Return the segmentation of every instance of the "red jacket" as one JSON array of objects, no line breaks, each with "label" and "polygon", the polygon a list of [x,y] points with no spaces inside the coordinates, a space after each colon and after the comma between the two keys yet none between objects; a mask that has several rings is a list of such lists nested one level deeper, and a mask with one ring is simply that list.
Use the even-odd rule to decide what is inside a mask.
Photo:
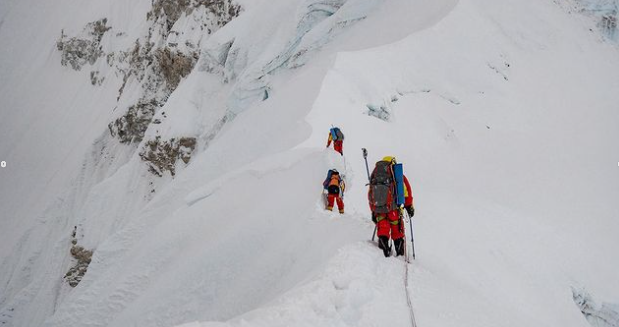
[{"label": "red jacket", "polygon": [[404,174],[403,179],[405,186],[405,191],[404,189],[405,195],[405,200],[404,207],[413,206],[413,198],[412,189],[406,176]]}]

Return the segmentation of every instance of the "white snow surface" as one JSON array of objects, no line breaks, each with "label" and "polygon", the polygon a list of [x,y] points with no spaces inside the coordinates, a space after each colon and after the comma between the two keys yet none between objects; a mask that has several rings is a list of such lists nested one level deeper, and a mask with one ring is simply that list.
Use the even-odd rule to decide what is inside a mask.
[{"label": "white snow surface", "polygon": [[[147,136],[198,135],[198,151],[175,177],[153,178],[132,147],[113,142],[107,131],[122,80],[100,60],[95,64],[107,77],[100,87],[90,84],[88,67],[77,72],[61,65],[55,43],[61,31],[77,34],[86,23],[107,17],[114,33],[123,32],[125,36],[101,40],[106,51],[124,49],[145,32],[144,19],[151,2],[110,0],[88,3],[72,0],[48,2],[0,0],[0,160],[8,163],[0,172],[0,321],[3,326],[411,326],[405,290],[406,263],[400,258],[385,258],[370,240],[373,228],[367,203],[367,175],[360,148],[368,148],[370,164],[390,154],[403,163],[415,197],[414,237],[417,260],[408,265],[408,283],[417,326],[590,326],[571,296],[573,287],[583,287],[602,303],[619,303],[619,109],[619,48],[603,41],[591,19],[565,9],[569,1],[509,0],[354,0],[240,1],[245,12],[222,29],[202,39],[200,60],[163,107],[170,119],[147,131]],[[345,215],[323,210],[321,184],[329,167],[344,172],[347,184]],[[73,226],[79,226],[78,244],[95,251],[87,273],[75,289],[62,280],[72,261],[69,252]],[[233,66],[212,70],[212,60],[230,39],[240,56]],[[343,158],[325,145],[331,123],[340,127],[346,136]],[[369,115],[368,105],[391,113],[388,122]],[[216,124],[227,115],[234,117],[221,127]],[[189,21],[183,19],[173,27],[181,30]],[[262,91],[268,90],[269,98],[261,102]]]}]

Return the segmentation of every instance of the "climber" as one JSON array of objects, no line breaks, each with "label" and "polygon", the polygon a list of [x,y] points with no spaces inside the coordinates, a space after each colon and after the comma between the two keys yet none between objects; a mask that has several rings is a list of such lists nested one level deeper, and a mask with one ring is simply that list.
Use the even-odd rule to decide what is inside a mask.
[{"label": "climber", "polygon": [[326,178],[323,183],[326,199],[326,208],[324,209],[331,211],[333,208],[335,202],[336,202],[339,210],[340,215],[344,213],[344,204],[343,199],[345,188],[345,182],[336,169],[330,169]]},{"label": "climber", "polygon": [[342,155],[343,155],[343,147],[344,135],[338,127],[332,127],[330,130],[328,140],[326,147],[328,148],[331,144],[332,140],[334,144],[334,150],[338,152]]},{"label": "climber", "polygon": [[399,205],[397,203],[398,186],[396,182],[397,178],[394,174],[393,168],[396,163],[396,158],[388,156],[377,162],[370,178],[370,185],[368,193],[369,205],[372,212],[372,219],[377,228],[378,243],[378,247],[382,249],[385,256],[387,257],[391,255],[391,247],[389,243],[390,236],[393,241],[396,253],[396,256],[403,255],[405,250],[404,233],[404,225],[402,219],[402,206],[407,212],[410,218],[414,215],[414,211],[412,189],[406,177],[402,174],[403,185],[399,188],[403,194],[403,203]]}]

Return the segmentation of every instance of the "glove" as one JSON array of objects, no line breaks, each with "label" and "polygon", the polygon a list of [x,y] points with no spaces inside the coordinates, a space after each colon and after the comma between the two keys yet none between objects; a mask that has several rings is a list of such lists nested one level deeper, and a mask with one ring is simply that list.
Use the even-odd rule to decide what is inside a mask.
[{"label": "glove", "polygon": [[415,211],[413,206],[409,206],[405,207],[406,210],[409,216],[409,217],[413,217]]},{"label": "glove", "polygon": [[376,224],[377,223],[376,216],[373,212],[372,214],[372,221]]}]

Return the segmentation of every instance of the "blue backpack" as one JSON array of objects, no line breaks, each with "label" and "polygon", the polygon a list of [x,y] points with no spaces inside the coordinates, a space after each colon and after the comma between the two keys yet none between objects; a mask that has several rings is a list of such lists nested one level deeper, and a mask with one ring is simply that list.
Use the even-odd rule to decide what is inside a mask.
[{"label": "blue backpack", "polygon": [[344,135],[338,127],[335,127],[331,129],[331,132],[332,138],[334,141],[338,140],[343,141],[344,139]]}]

